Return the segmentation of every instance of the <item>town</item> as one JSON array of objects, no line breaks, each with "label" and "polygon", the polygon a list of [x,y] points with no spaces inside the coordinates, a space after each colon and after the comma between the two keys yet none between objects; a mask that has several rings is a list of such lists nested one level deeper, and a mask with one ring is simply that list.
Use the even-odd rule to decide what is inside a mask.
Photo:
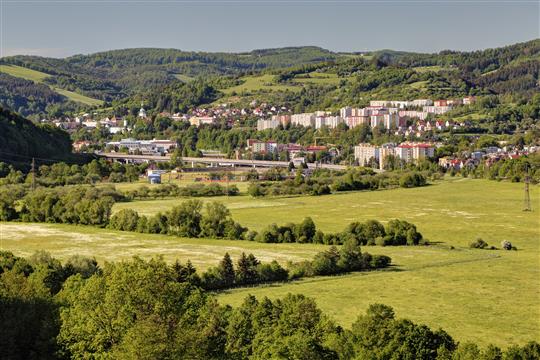
[{"label": "town", "polygon": [[[452,131],[467,131],[471,123],[437,119],[438,115],[444,114],[454,108],[469,106],[477,100],[473,97],[441,100],[419,99],[410,101],[392,100],[373,100],[364,108],[343,107],[336,113],[325,111],[295,114],[286,107],[253,101],[248,108],[236,108],[225,103],[209,108],[196,108],[185,114],[158,113],[156,117],[167,118],[171,121],[197,127],[224,125],[228,128],[245,127],[251,122],[258,132],[276,129],[286,130],[295,127],[311,128],[317,131],[336,128],[351,129],[362,126],[407,138],[402,143],[387,143],[380,145],[362,143],[354,145],[354,162],[346,165],[366,166],[383,170],[388,168],[388,159],[397,159],[399,163],[418,163],[424,160],[436,160],[441,168],[458,170],[465,168],[472,169],[483,163],[489,165],[499,160],[508,158],[512,159],[538,151],[536,146],[518,148],[504,142],[475,151],[465,151],[435,158],[436,149],[445,145],[444,141],[431,141],[427,135]],[[172,140],[162,139],[140,140],[125,136],[130,134],[132,129],[128,117],[116,116],[107,117],[97,120],[94,115],[85,114],[73,118],[53,119],[51,123],[72,133],[79,130],[92,131],[98,129],[119,139],[105,142],[100,147],[98,143],[86,140],[74,141],[74,151],[86,151],[91,148],[102,152],[123,153],[135,155],[164,156],[172,154],[177,144]],[[235,150],[233,157],[237,159],[270,160],[288,161],[296,165],[315,161],[331,163],[340,150],[337,146],[312,144],[282,143],[272,140],[248,139],[244,146]],[[151,121],[142,103],[136,117],[140,121]],[[226,157],[214,148],[201,151],[201,156]]]}]

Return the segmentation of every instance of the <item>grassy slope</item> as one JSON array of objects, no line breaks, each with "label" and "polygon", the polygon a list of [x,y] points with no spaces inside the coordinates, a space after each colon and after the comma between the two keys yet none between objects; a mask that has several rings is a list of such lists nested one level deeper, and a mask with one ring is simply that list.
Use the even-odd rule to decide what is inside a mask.
[{"label": "grassy slope", "polygon": [[220,90],[227,95],[229,95],[233,92],[240,93],[244,92],[248,92],[260,90],[269,91],[283,91],[288,90],[295,91],[299,91],[301,87],[290,86],[286,85],[280,85],[275,82],[275,75],[266,74],[268,75],[254,76],[248,76],[241,78],[244,82],[240,85]]},{"label": "grassy slope", "polygon": [[[51,75],[45,73],[22,67],[13,65],[0,65],[0,72],[3,72],[13,76],[18,77],[36,82],[41,83],[47,78],[51,77]],[[73,101],[78,102],[89,105],[101,105],[104,101],[85,96],[77,93],[56,87],[50,86],[54,91],[64,96]]]},{"label": "grassy slope", "polygon": [[51,77],[51,75],[45,73],[30,69],[18,66],[12,65],[0,65],[0,72],[3,72],[13,76],[37,82],[41,82],[47,78]]},{"label": "grassy slope", "polygon": [[174,77],[179,80],[186,83],[194,80],[194,78],[183,74],[174,74]]},{"label": "grassy slope", "polygon": [[340,78],[337,74],[333,73],[328,73],[312,72],[308,73],[309,77],[295,77],[293,81],[296,83],[306,84],[325,85],[338,85],[342,79],[346,78]]},{"label": "grassy slope", "polygon": [[[330,314],[340,323],[347,326],[372,303],[378,302],[393,306],[400,317],[407,317],[436,328],[442,327],[458,340],[472,340],[484,345],[491,342],[502,346],[534,340],[540,341],[540,286],[539,282],[540,188],[532,188],[533,213],[522,213],[523,186],[518,184],[456,178],[423,188],[351,193],[319,197],[304,197],[253,199],[243,196],[220,199],[230,207],[235,218],[245,225],[258,229],[272,222],[299,221],[309,214],[324,231],[338,231],[351,221],[373,218],[384,220],[399,218],[414,222],[425,236],[439,244],[427,247],[363,247],[364,251],[390,255],[396,266],[393,270],[304,280],[293,283],[234,290],[219,295],[220,302],[236,305],[249,293],[259,296],[280,297],[287,293],[302,293],[315,298],[322,309]],[[308,258],[324,247],[307,244],[264,244],[228,241],[184,239],[155,235],[142,235],[63,225],[25,224],[0,224],[1,247],[26,255],[38,249],[50,250],[54,255],[64,258],[74,253],[93,254],[100,259],[121,259],[136,254],[144,256],[163,254],[167,260],[191,258],[200,268],[215,264],[226,250],[236,257],[244,249],[265,260],[275,258],[280,261]],[[165,210],[183,200],[179,199],[151,200],[116,205],[115,210],[130,207],[148,214]],[[497,247],[502,239],[509,239],[519,248],[518,252],[469,250],[466,245],[478,235]]]}]

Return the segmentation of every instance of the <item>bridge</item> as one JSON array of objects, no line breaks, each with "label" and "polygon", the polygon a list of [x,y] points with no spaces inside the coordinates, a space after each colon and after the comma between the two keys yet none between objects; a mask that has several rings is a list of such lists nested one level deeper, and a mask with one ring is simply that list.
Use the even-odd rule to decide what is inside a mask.
[{"label": "bridge", "polygon": [[[183,163],[191,163],[192,167],[196,164],[205,164],[214,167],[226,167],[235,166],[260,168],[283,167],[288,167],[289,162],[285,161],[253,160],[244,160],[220,158],[215,158],[209,157],[205,158],[191,157],[182,157],[181,159]],[[136,155],[117,153],[97,153],[97,156],[117,160],[122,160],[128,162],[146,162],[150,161],[161,162],[167,162],[171,160],[169,155],[160,156],[158,155]],[[308,163],[308,168],[312,169],[321,168],[335,170],[345,170],[347,166],[331,164]]]}]

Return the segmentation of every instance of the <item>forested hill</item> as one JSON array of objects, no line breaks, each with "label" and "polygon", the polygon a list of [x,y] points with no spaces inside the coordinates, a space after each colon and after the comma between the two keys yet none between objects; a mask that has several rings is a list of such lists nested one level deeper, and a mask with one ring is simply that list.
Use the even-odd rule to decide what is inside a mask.
[{"label": "forested hill", "polygon": [[45,160],[49,159],[62,160],[68,160],[71,153],[71,141],[67,133],[53,126],[47,125],[37,125],[30,121],[6,109],[0,107],[0,162],[5,162],[12,163],[20,168],[29,166],[32,156]]},{"label": "forested hill", "polygon": [[[131,99],[133,103],[148,100],[159,110],[176,111],[192,105],[199,105],[199,100],[214,101],[218,98],[239,95],[242,100],[255,93],[271,102],[273,95],[287,89],[294,91],[283,100],[292,105],[303,104],[326,107],[343,103],[354,104],[359,98],[367,99],[373,97],[402,98],[406,95],[410,97],[443,97],[490,94],[496,95],[517,94],[529,97],[537,91],[540,68],[540,38],[530,41],[499,48],[470,52],[445,51],[429,54],[385,50],[363,53],[335,53],[315,46],[256,50],[244,53],[225,53],[191,52],[172,49],[143,48],[116,50],[56,59],[33,56],[15,56],[0,58],[0,70],[9,74],[0,78],[0,104],[28,116],[56,116],[62,112],[96,105],[101,99],[108,108],[114,101]],[[201,85],[196,88],[212,88],[203,92],[212,96],[185,96],[193,86],[183,86],[195,80]],[[16,82],[13,76],[35,82],[35,90],[31,84]],[[45,101],[37,101],[33,93],[48,95]],[[49,92],[42,85],[48,86],[53,92],[65,94],[67,99]],[[163,99],[152,99],[163,92]],[[253,79],[262,73],[266,76]]]},{"label": "forested hill", "polygon": [[318,47],[291,47],[288,48],[257,50],[247,53],[223,53],[189,52],[172,49],[142,48],[115,50],[86,55],[78,55],[62,59],[54,59],[35,56],[16,56],[0,59],[0,63],[16,65],[35,70],[51,75],[45,82],[72,91],[78,91],[86,95],[104,100],[110,100],[157,85],[161,85],[177,81],[187,81],[195,77],[203,75],[237,74],[250,71],[258,71],[268,68],[280,68],[337,59],[338,55]]}]

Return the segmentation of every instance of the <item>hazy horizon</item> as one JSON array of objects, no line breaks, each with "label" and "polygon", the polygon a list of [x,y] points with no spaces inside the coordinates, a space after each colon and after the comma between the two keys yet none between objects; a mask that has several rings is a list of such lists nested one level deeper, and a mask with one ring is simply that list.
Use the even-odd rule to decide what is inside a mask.
[{"label": "hazy horizon", "polygon": [[536,1],[437,0],[433,2],[422,0],[387,0],[380,2],[368,0],[349,1],[345,0],[295,0],[288,2],[273,0],[242,1],[238,0],[202,0],[198,2],[187,0],[101,0],[68,2],[63,0],[0,0],[1,30],[0,57],[20,54],[62,58],[78,54],[89,54],[103,51],[131,48],[168,48],[191,51],[239,53],[253,50],[297,46],[316,46],[336,52],[364,52],[385,49],[414,52],[436,53],[442,50],[471,51],[504,46],[540,38],[540,4]]},{"label": "hazy horizon", "polygon": [[[16,55],[38,56],[63,59],[79,55],[90,55],[103,52],[133,49],[150,49],[177,50],[187,52],[225,53],[234,54],[248,53],[254,51],[301,47],[318,47],[338,54],[355,53],[365,53],[381,51],[411,52],[422,53],[417,51],[412,51],[400,49],[392,49],[386,48],[367,50],[333,51],[317,45],[288,45],[288,46],[265,48],[259,48],[242,51],[219,51],[199,50],[183,49],[168,47],[139,47],[115,48],[100,50],[94,52],[82,53],[75,53],[64,56],[48,56],[39,54],[40,50],[44,51],[45,53],[50,49],[12,49],[15,50],[19,50],[21,53],[5,54],[1,57],[18,56]],[[422,52],[425,53],[438,53],[441,51],[460,51],[467,52],[485,50],[494,47],[484,47],[486,48],[481,48],[469,50],[445,49],[434,52]],[[504,47],[536,40],[540,38],[532,38],[532,39],[515,42],[495,47],[495,48]]]}]

